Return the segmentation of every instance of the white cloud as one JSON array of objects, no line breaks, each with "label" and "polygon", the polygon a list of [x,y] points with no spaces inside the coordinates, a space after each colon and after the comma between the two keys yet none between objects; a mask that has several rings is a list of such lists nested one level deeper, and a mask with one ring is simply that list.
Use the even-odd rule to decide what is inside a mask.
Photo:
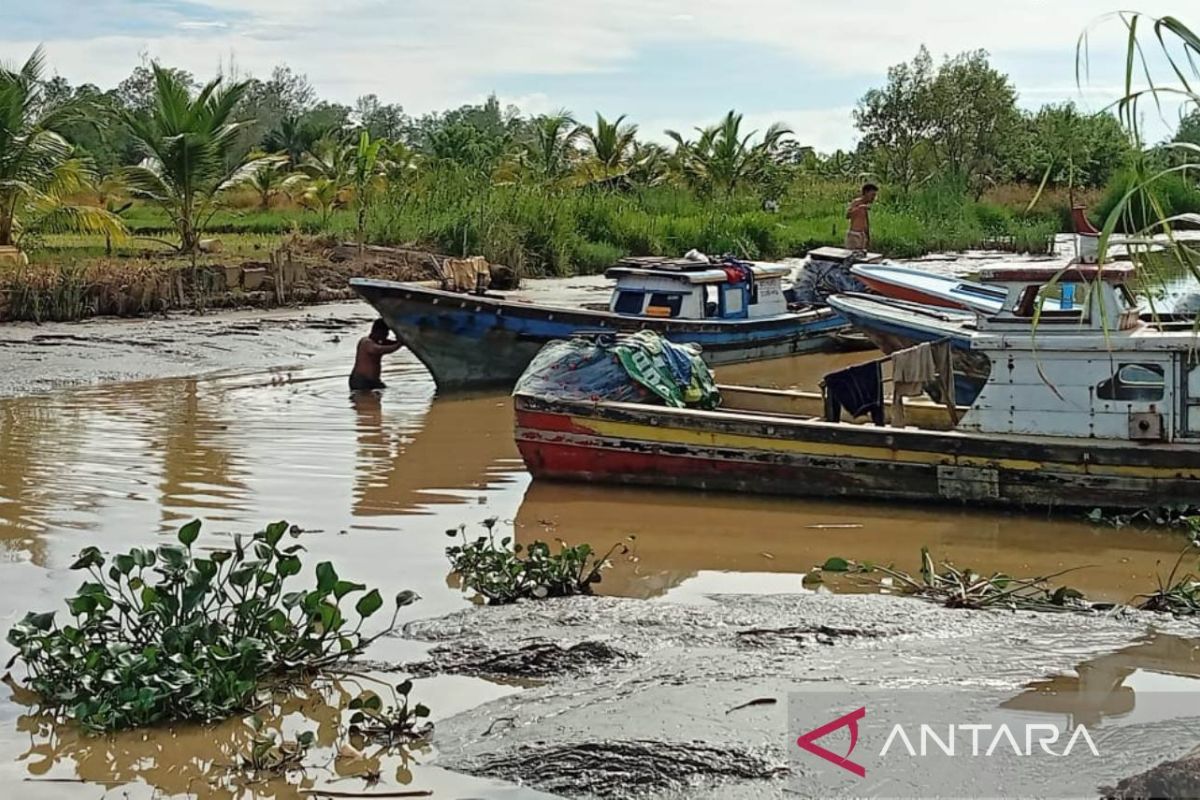
[{"label": "white cloud", "polygon": [[[1109,0],[861,0],[852,3],[805,0],[534,0],[343,0],[333,10],[326,0],[192,0],[217,17],[211,21],[184,21],[150,34],[61,35],[61,26],[49,27],[43,34],[51,65],[68,79],[111,86],[127,75],[142,52],[203,76],[232,61],[242,73],[265,75],[281,61],[308,75],[322,96],[345,102],[370,92],[416,113],[472,101],[512,76],[568,76],[621,69],[638,54],[660,47],[721,42],[766,49],[796,62],[796,94],[802,97],[825,79],[851,77],[880,82],[888,65],[910,58],[922,42],[936,55],[978,47],[990,50],[1005,65],[1073,55],[1078,33],[1112,7]],[[805,132],[817,147],[848,145],[851,131],[846,108],[796,109],[795,95],[779,103],[780,112],[738,104],[756,119],[778,114]],[[1028,103],[1072,97],[1071,75],[1055,70],[1018,77],[1018,88]],[[1091,34],[1091,49],[1095,63],[1118,63],[1123,34],[1119,24],[1106,24]],[[1147,13],[1191,15],[1191,0],[1143,0]],[[21,59],[38,43],[34,40],[6,41],[0,30],[0,59]],[[551,111],[567,101],[538,93],[511,99],[534,111]],[[696,108],[703,107],[705,74],[697,74],[695,89]],[[1103,91],[1089,89],[1082,95],[1098,108],[1104,105]],[[586,96],[571,94],[579,113],[587,113]],[[137,3],[127,0],[131,21],[139,20]],[[640,120],[646,132],[663,128],[651,120]],[[751,88],[762,76],[739,76]],[[1107,87],[1114,81],[1107,73],[1097,79]],[[679,121],[684,129],[705,120]]]}]

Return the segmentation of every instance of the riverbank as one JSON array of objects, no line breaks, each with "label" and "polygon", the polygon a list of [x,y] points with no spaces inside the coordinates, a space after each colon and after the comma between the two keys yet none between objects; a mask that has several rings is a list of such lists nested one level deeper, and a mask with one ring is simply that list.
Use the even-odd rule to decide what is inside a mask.
[{"label": "riverbank", "polygon": [[102,316],[138,317],[184,310],[196,312],[242,308],[273,308],[352,300],[355,296],[347,283],[352,276],[399,280],[421,280],[437,277],[441,257],[422,250],[356,246],[312,237],[247,237],[239,235],[205,242],[210,251],[193,259],[164,249],[125,250],[108,256],[90,255],[88,237],[60,237],[67,246],[24,264],[0,261],[0,321],[63,322]]}]

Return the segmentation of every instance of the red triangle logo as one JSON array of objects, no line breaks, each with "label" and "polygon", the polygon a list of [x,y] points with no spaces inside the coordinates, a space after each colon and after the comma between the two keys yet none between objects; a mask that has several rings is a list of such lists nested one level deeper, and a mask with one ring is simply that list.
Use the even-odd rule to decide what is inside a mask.
[{"label": "red triangle logo", "polygon": [[[806,733],[797,739],[797,746],[862,778],[866,773],[865,768],[849,759],[858,742],[858,721],[865,717],[866,711],[865,707],[860,708]],[[843,727],[850,728],[850,747],[845,756],[838,755],[817,744],[817,740]]]}]

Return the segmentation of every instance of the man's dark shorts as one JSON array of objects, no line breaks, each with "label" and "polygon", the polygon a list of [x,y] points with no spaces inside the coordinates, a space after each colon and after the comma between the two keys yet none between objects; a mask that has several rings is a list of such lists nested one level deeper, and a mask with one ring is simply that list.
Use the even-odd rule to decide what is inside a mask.
[{"label": "man's dark shorts", "polygon": [[349,380],[349,388],[353,391],[371,391],[386,388],[386,385],[379,379],[363,376],[358,373],[351,373]]}]

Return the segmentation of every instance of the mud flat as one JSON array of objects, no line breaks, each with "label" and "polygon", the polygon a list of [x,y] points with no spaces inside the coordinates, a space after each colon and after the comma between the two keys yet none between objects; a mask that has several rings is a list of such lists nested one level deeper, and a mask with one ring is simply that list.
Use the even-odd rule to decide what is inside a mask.
[{"label": "mud flat", "polygon": [[[540,790],[575,798],[762,798],[803,795],[803,778],[787,752],[798,732],[788,729],[788,694],[816,685],[878,687],[950,687],[994,692],[998,702],[1021,694],[1028,685],[1051,676],[1067,677],[1118,661],[1138,665],[1117,674],[1165,667],[1152,663],[1166,651],[1175,652],[1174,674],[1200,675],[1198,626],[1135,612],[1085,615],[954,611],[909,598],[812,594],[782,596],[715,595],[702,605],[614,598],[582,598],[469,609],[439,619],[409,623],[404,635],[436,643],[432,662],[417,669],[457,668],[452,653],[487,654],[491,664],[504,652],[505,680],[519,679],[522,653],[531,654],[525,690],[439,722],[435,739],[440,767],[524,784]],[[1180,742],[1181,752],[1133,753],[1107,761],[1104,774],[1082,777],[1092,795],[1169,757],[1179,758],[1193,745]],[[547,675],[545,653],[597,654],[590,667],[576,657],[564,657],[560,674]]]}]

